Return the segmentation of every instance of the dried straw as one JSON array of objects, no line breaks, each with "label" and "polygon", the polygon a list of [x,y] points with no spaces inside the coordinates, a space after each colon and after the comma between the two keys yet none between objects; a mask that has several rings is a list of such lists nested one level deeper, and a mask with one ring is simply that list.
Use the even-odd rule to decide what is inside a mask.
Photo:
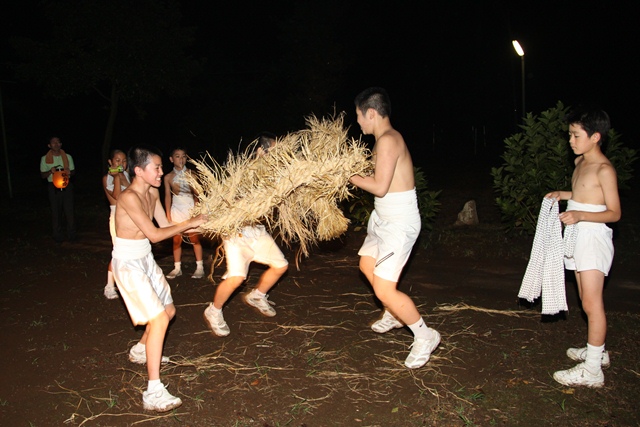
[{"label": "dried straw", "polygon": [[234,155],[230,152],[225,165],[219,165],[209,154],[201,160],[191,160],[197,170],[191,175],[190,183],[199,195],[199,201],[191,212],[195,215],[202,213],[208,214],[208,221],[200,227],[207,237],[223,237],[237,235],[244,226],[262,224],[274,235],[279,235],[283,242],[289,246],[295,242],[299,244],[301,253],[308,257],[310,247],[320,241],[332,240],[347,231],[349,221],[338,206],[339,202],[351,196],[348,179],[355,174],[368,175],[372,169],[369,152],[360,140],[349,139],[343,124],[344,114],[320,120],[313,116],[306,118],[308,128],[278,138],[277,143],[266,156],[257,157],[252,153],[257,141],[253,142],[247,151]]}]

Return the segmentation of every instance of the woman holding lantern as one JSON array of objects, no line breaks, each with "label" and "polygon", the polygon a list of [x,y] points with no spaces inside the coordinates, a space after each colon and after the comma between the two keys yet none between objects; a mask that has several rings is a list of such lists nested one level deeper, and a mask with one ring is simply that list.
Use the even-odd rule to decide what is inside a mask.
[{"label": "woman holding lantern", "polygon": [[41,177],[48,180],[48,193],[52,211],[52,217],[53,237],[56,242],[60,243],[66,239],[63,230],[63,218],[66,219],[67,231],[67,236],[69,240],[76,240],[76,228],[74,214],[74,203],[73,186],[70,182],[70,177],[75,174],[75,167],[72,156],[66,153],[61,149],[62,145],[59,137],[51,137],[48,144],[49,149],[48,153],[41,158],[40,167]]}]

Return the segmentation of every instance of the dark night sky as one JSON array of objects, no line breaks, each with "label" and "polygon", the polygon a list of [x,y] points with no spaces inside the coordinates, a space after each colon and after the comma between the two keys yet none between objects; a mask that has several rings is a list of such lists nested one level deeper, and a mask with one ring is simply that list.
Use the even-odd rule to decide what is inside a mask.
[{"label": "dark night sky", "polygon": [[[184,0],[181,4],[184,25],[198,27],[192,55],[205,59],[203,73],[193,81],[193,93],[188,99],[165,99],[147,108],[143,120],[126,104],[120,109],[113,146],[126,147],[136,142],[148,142],[166,148],[178,143],[196,151],[232,147],[266,129],[279,133],[300,129],[307,114],[326,115],[335,109],[348,112],[347,121],[357,137],[352,98],[361,90],[372,85],[387,87],[393,103],[392,123],[404,134],[418,164],[427,164],[437,156],[466,158],[473,151],[472,128],[485,129],[487,146],[498,153],[503,139],[513,133],[520,113],[521,63],[510,42],[518,38],[526,53],[526,110],[537,113],[552,107],[560,100],[566,105],[596,103],[609,112],[614,127],[627,145],[637,149],[639,134],[632,116],[639,91],[640,70],[633,43],[640,40],[636,14],[632,12],[634,2],[551,2],[467,1],[429,2],[349,1],[239,1],[223,6],[208,0]],[[62,102],[41,96],[39,90],[17,81],[6,64],[15,58],[7,40],[12,35],[46,37],[46,19],[38,13],[36,0],[11,0],[0,5],[1,64],[0,77],[12,169],[36,169],[39,158],[46,150],[46,136],[55,131],[64,135],[65,148],[93,167],[106,122],[106,110],[90,95]],[[429,150],[435,133],[439,149],[436,153]],[[596,10],[587,5],[600,4]]]}]

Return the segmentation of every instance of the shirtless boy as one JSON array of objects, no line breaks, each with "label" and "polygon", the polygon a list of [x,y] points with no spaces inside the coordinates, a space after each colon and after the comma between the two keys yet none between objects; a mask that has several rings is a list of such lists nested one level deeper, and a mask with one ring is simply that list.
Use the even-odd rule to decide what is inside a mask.
[{"label": "shirtless boy", "polygon": [[[202,224],[207,218],[202,215],[191,218],[179,224],[170,225],[160,202],[158,188],[161,184],[163,172],[160,153],[155,148],[139,146],[130,149],[128,155],[129,167],[134,176],[131,185],[117,197],[115,216],[116,235],[112,257],[112,267],[118,288],[134,325],[146,325],[146,329],[139,343],[130,350],[129,357],[134,363],[147,363],[148,381],[148,388],[143,394],[143,409],[161,412],[172,410],[182,404],[181,399],[170,394],[160,380],[160,369],[164,339],[170,320],[176,315],[169,285],[161,269],[154,260],[150,244],[166,239]],[[156,227],[152,220],[156,220],[161,228]]]},{"label": "shirtless boy", "polygon": [[[187,153],[182,148],[177,148],[173,150],[169,159],[173,165],[173,170],[164,177],[165,193],[164,203],[167,217],[171,223],[179,223],[189,218],[189,212],[194,206],[195,202],[193,190],[188,181],[187,177],[190,172],[186,167],[186,163],[188,158]],[[186,233],[193,247],[196,263],[196,269],[191,277],[195,279],[199,279],[204,277],[203,259],[203,249],[198,234],[192,230],[188,230]],[[182,249],[182,234],[178,234],[173,237],[173,246],[174,268],[171,272],[166,275],[169,280],[182,275],[181,263]]]},{"label": "shirtless boy", "polygon": [[614,251],[612,240],[612,230],[605,224],[619,221],[621,214],[621,209],[618,191],[616,171],[601,149],[601,144],[606,140],[610,127],[610,121],[607,113],[601,110],[580,108],[571,112],[566,119],[569,124],[569,141],[572,149],[577,156],[573,174],[571,191],[552,191],[544,197],[559,200],[568,200],[566,211],[560,214],[560,220],[566,225],[575,224],[577,234],[573,258],[565,257],[565,269],[574,270],[582,307],[587,317],[587,346],[580,348],[568,348],[567,357],[580,363],[571,369],[554,372],[553,378],[563,385],[574,386],[601,387],[604,383],[603,367],[609,365],[609,354],[605,350],[605,342],[607,325],[603,297],[604,279],[608,274],[612,263]]},{"label": "shirtless boy", "polygon": [[370,217],[365,240],[360,250],[360,269],[371,285],[376,296],[384,306],[383,316],[371,326],[374,332],[383,333],[407,325],[414,335],[411,351],[405,361],[405,366],[413,370],[424,366],[440,342],[441,336],[436,330],[427,327],[411,298],[397,289],[398,280],[421,229],[421,223],[416,194],[412,159],[402,136],[390,123],[390,102],[386,90],[374,87],[365,90],[356,97],[355,102],[358,123],[363,133],[372,135],[376,138],[373,150],[374,172],[371,176],[354,175],[350,179],[351,183],[375,196],[374,210]]}]

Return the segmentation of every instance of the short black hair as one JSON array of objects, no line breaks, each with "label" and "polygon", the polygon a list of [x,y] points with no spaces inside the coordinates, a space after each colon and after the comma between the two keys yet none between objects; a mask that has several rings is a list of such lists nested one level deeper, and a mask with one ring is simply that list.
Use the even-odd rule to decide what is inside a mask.
[{"label": "short black hair", "polygon": [[590,137],[597,132],[601,137],[599,142],[601,145],[606,142],[611,127],[609,115],[604,110],[591,106],[579,106],[572,110],[564,117],[567,124],[580,125],[586,132],[589,137]]},{"label": "short black hair", "polygon": [[366,89],[356,96],[355,101],[355,105],[362,113],[366,113],[367,110],[371,108],[375,110],[383,117],[387,117],[391,115],[391,105],[389,96],[386,90],[380,87],[371,87]]},{"label": "short black hair", "polygon": [[162,157],[161,151],[155,147],[144,145],[137,145],[130,148],[127,155],[127,160],[129,172],[131,176],[135,175],[135,168],[137,167],[144,168],[150,162],[150,158],[154,155],[159,155],[157,156]]}]

